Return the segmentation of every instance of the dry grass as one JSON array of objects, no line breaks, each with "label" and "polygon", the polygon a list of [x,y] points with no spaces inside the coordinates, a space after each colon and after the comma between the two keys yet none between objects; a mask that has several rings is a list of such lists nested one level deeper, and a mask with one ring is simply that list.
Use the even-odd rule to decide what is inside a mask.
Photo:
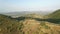
[{"label": "dry grass", "polygon": [[23,23],[24,27],[23,30],[25,33],[26,34],[60,34],[60,26],[52,23],[46,22],[42,22],[31,19],[26,19]]}]

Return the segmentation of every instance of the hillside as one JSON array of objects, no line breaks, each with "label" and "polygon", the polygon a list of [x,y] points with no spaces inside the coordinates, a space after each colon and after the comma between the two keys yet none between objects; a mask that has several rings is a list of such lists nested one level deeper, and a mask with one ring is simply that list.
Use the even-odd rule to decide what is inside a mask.
[{"label": "hillside", "polygon": [[50,18],[55,19],[60,19],[60,9],[58,10],[57,10],[49,15]]},{"label": "hillside", "polygon": [[[8,16],[0,14],[0,34],[19,34],[20,32],[18,31],[21,31],[17,29],[20,28],[20,25],[17,20],[13,19],[12,19]],[[18,26],[18,24],[19,24],[19,25]]]},{"label": "hillside", "polygon": [[[17,18],[13,18],[10,16],[8,16],[0,14],[0,34],[60,34],[60,24],[56,24],[49,21],[47,20],[49,19],[44,19],[40,18],[44,16],[37,15],[35,14],[31,15],[33,14],[22,16]],[[34,17],[37,16],[39,17]]]},{"label": "hillside", "polygon": [[57,23],[60,24],[60,9],[57,10],[47,16],[49,21],[53,22],[57,24]]}]

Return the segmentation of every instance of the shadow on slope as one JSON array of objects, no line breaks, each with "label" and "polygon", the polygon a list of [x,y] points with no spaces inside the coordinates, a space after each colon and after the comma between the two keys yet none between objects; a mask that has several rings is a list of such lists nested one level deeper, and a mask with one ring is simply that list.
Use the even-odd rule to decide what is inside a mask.
[{"label": "shadow on slope", "polygon": [[37,18],[27,17],[20,17],[16,18],[10,18],[12,19],[16,19],[14,20],[20,21],[26,19],[34,19],[38,21],[45,21],[53,23],[60,24],[60,19],[50,19],[52,18],[46,19]]},{"label": "shadow on slope", "polygon": [[60,24],[60,19],[44,19],[34,18],[35,20],[40,21],[47,21],[51,23],[53,23]]}]

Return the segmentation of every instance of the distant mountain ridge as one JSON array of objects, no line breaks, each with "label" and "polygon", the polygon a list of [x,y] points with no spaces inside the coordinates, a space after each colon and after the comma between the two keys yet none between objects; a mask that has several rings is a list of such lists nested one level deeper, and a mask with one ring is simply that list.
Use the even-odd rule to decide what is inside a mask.
[{"label": "distant mountain ridge", "polygon": [[11,12],[5,13],[5,15],[14,16],[18,16],[16,17],[21,16],[23,16],[27,14],[34,14],[32,13],[38,14],[45,15],[49,13],[49,12],[37,11],[20,11],[22,12],[14,11],[16,12]]}]

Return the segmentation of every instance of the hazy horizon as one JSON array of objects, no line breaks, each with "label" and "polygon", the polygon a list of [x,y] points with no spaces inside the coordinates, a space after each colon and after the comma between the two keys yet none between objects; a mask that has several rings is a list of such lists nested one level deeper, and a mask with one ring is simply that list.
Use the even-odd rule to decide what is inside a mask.
[{"label": "hazy horizon", "polygon": [[47,12],[51,12],[55,10],[60,9],[60,0],[0,0],[0,14],[2,12],[6,13],[4,12],[14,12],[17,11],[15,12],[24,11],[40,11]]}]

